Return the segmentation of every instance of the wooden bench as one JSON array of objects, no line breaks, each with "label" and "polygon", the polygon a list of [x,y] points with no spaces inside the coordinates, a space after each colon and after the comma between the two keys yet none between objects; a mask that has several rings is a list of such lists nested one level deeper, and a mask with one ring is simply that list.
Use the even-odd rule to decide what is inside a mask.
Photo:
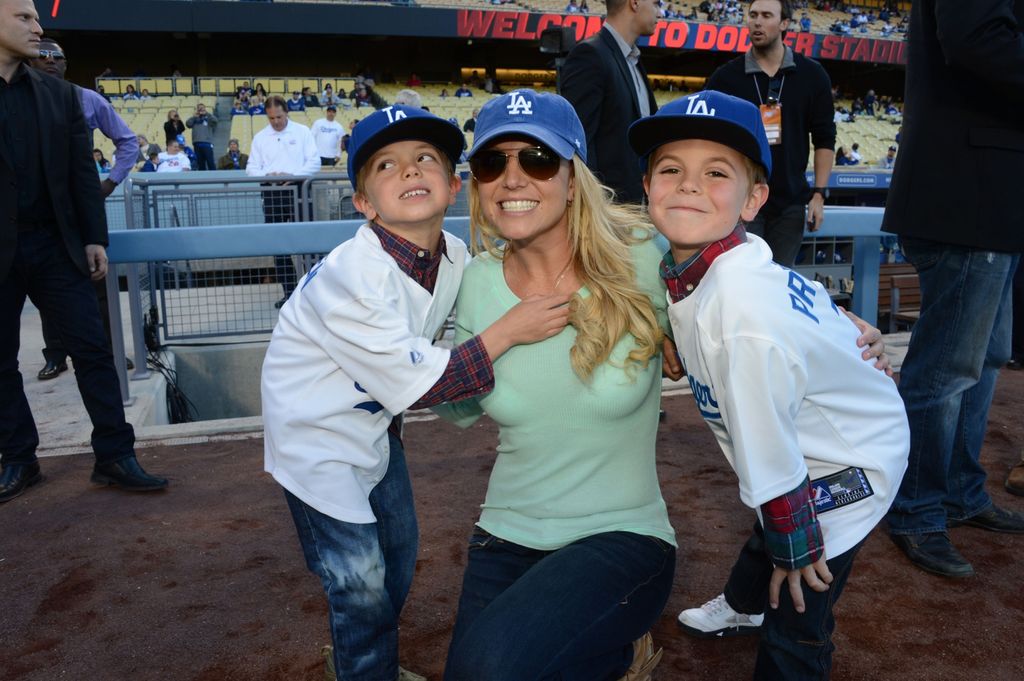
[{"label": "wooden bench", "polygon": [[880,327],[883,316],[887,318],[887,333],[895,333],[900,325],[911,326],[919,319],[921,296],[919,282],[915,268],[909,264],[882,264],[880,268],[878,310]]}]

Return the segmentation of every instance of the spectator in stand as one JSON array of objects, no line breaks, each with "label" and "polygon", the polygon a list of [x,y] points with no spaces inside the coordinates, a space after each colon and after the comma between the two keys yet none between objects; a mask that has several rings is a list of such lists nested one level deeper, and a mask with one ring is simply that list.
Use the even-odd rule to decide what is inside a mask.
[{"label": "spectator in stand", "polygon": [[480,111],[479,107],[473,109],[471,117],[467,119],[463,126],[463,132],[474,132],[475,130],[477,120]]},{"label": "spectator in stand", "polygon": [[196,170],[198,167],[198,158],[195,152],[187,143],[184,135],[178,135],[176,139],[178,143],[181,152],[185,155],[189,162],[189,170]]},{"label": "spectator in stand", "polygon": [[890,170],[894,168],[897,150],[897,146],[889,146],[885,157],[881,158],[880,166],[881,168]]},{"label": "spectator in stand", "polygon": [[262,101],[265,101],[268,95],[262,83],[257,83],[253,89],[252,95],[258,95]]},{"label": "spectator in stand", "polygon": [[232,108],[231,112],[231,116],[242,115],[250,115],[249,110],[245,103],[240,99],[235,99]]},{"label": "spectator in stand", "polygon": [[311,129],[316,145],[322,167],[335,167],[341,155],[341,139],[344,133],[342,125],[335,120],[337,108],[333,105],[328,105],[325,110],[325,117],[314,122]]},{"label": "spectator in stand", "polygon": [[205,104],[199,103],[196,107],[194,115],[186,121],[186,126],[192,129],[192,141],[198,161],[198,170],[216,170],[216,164],[213,149],[213,138],[218,122],[216,116],[206,110]]},{"label": "spectator in stand", "polygon": [[372,106],[369,90],[365,84],[366,83],[358,82],[350,94],[350,97],[355,107],[368,107]]},{"label": "spectator in stand", "polygon": [[153,97],[146,88],[143,88],[139,97],[140,100],[149,100],[153,98]]},{"label": "spectator in stand", "polygon": [[250,100],[250,105],[248,111],[251,116],[261,115],[265,114],[265,109],[262,97],[254,94]]},{"label": "spectator in stand", "polygon": [[859,115],[864,113],[864,107],[863,100],[858,97],[852,101],[851,106],[851,112],[855,115]]},{"label": "spectator in stand", "polygon": [[[265,222],[273,224],[294,222],[299,218],[295,213],[297,183],[276,181],[274,176],[307,176],[316,173],[320,166],[319,156],[313,135],[306,126],[289,120],[287,104],[280,96],[274,95],[267,99],[266,114],[269,124],[253,137],[246,173],[251,176],[269,178],[262,193]],[[274,306],[280,308],[289,298],[297,283],[296,272],[290,255],[275,256],[275,275],[283,287],[284,295]]]},{"label": "spectator in stand", "polygon": [[874,116],[876,101],[875,91],[873,89],[869,89],[864,97],[863,104],[865,114],[869,116]]},{"label": "spectator in stand", "polygon": [[808,33],[812,31],[812,22],[808,14],[804,13],[801,18],[800,22],[801,30]]},{"label": "spectator in stand", "polygon": [[160,163],[159,158],[159,152],[154,152],[149,154],[149,158],[145,161],[140,169],[140,172],[156,172]]},{"label": "spectator in stand", "polygon": [[359,123],[358,119],[352,119],[348,127],[348,132],[342,136],[341,141],[341,148],[343,152],[348,152],[348,144],[351,137],[351,134],[355,127]]},{"label": "spectator in stand", "polygon": [[569,2],[565,9],[565,13],[579,13],[580,9],[575,0],[569,0]]},{"label": "spectator in stand", "polygon": [[253,93],[252,89],[249,85],[249,81],[244,81],[243,84],[236,89],[236,98],[241,99],[248,99]]},{"label": "spectator in stand", "polygon": [[95,148],[97,149],[93,149],[93,156],[97,171],[102,174],[110,173],[111,167],[110,162],[105,157],[101,149]]},{"label": "spectator in stand", "polygon": [[406,85],[410,88],[422,87],[422,81],[416,73],[412,73],[406,82]]},{"label": "spectator in stand", "polygon": [[848,150],[841,145],[836,152],[835,157],[835,166],[851,166],[856,164],[856,162],[851,156]]},{"label": "spectator in stand", "polygon": [[227,152],[218,161],[218,170],[245,170],[248,162],[248,155],[241,152],[239,146],[238,140],[233,138],[229,140]]},{"label": "spectator in stand", "polygon": [[582,0],[579,5],[579,9],[581,13],[589,13],[590,10],[588,4],[587,0]]},{"label": "spectator in stand", "polygon": [[138,100],[139,97],[133,85],[130,84],[126,86],[126,89],[122,97],[122,99],[126,101],[131,100]]},{"label": "spectator in stand", "polygon": [[167,114],[167,120],[164,124],[165,138],[165,145],[176,138],[185,131],[185,125],[181,120],[177,109],[171,109]]},{"label": "spectator in stand", "polygon": [[448,92],[447,88],[442,88],[441,92],[440,92],[439,96],[441,99],[445,99],[449,97],[450,96]]},{"label": "spectator in stand", "polygon": [[301,94],[299,91],[293,91],[292,98],[288,100],[286,104],[288,112],[305,111],[306,106]]},{"label": "spectator in stand", "polygon": [[340,98],[334,93],[333,87],[329,82],[325,87],[320,98],[320,104],[325,107],[331,105],[337,106],[341,104]]},{"label": "spectator in stand", "polygon": [[311,87],[305,87],[302,91],[303,104],[305,109],[312,108],[317,108],[321,107],[321,103],[317,95],[311,91]]},{"label": "spectator in stand", "polygon": [[454,96],[457,97],[472,97],[473,95],[472,91],[468,87],[466,83],[462,83],[459,88],[455,91]]},{"label": "spectator in stand", "polygon": [[421,96],[414,90],[410,89],[404,89],[397,92],[393,103],[416,108],[423,108]]},{"label": "spectator in stand", "polygon": [[859,143],[853,143],[850,150],[849,155],[853,162],[851,165],[855,165],[860,163],[863,159],[859,151]]},{"label": "spectator in stand", "polygon": [[158,166],[156,172],[161,173],[175,173],[191,171],[191,163],[187,155],[182,151],[181,146],[177,139],[172,139],[167,142],[166,151],[158,155]]},{"label": "spectator in stand", "polygon": [[[138,148],[138,152],[136,157],[135,164],[143,163],[154,153],[159,154],[162,150],[159,145],[149,142],[146,136],[141,134],[136,137]],[[115,161],[117,156],[115,152]]]}]

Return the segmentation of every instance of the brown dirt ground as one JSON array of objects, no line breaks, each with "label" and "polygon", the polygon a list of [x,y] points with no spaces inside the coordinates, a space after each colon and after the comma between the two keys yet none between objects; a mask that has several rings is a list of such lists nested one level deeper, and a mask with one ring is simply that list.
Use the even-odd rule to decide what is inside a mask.
[{"label": "brown dirt ground", "polygon": [[[163,495],[132,495],[90,487],[91,456],[44,459],[45,483],[0,508],[0,679],[22,681],[59,679],[147,681],[321,680],[320,645],[328,639],[324,601],[318,582],[306,569],[280,489],[262,470],[262,440],[250,439],[140,449],[143,465],[172,478],[171,490]],[[1024,679],[1019,642],[1024,623],[1024,538],[964,528],[952,530],[952,538],[978,571],[975,579],[953,582],[913,569],[879,529],[869,538],[837,610],[835,681],[982,679],[993,681]],[[672,598],[653,635],[666,652],[655,679],[747,679],[753,668],[756,639],[695,640],[676,629],[675,614],[718,593],[736,552],[748,533],[753,514],[739,503],[734,478],[687,395],[664,399],[669,416],[660,429],[659,470],[664,493],[679,535],[680,557]],[[490,422],[463,432],[441,421],[408,424],[409,457],[422,533],[416,580],[403,616],[402,655],[405,666],[440,680],[464,562],[464,545],[483,495],[495,440],[495,428]],[[997,504],[1024,511],[1024,501],[1003,491],[1002,480],[1024,446],[1024,422],[1021,418],[1024,372],[1003,372],[993,407],[983,459],[990,474],[989,487]]]}]

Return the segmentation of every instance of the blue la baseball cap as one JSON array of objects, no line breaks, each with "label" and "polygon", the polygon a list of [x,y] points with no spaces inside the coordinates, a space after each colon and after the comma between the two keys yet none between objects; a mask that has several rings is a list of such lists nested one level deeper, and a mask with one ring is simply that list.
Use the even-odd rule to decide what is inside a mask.
[{"label": "blue la baseball cap", "polygon": [[535,139],[550,148],[563,159],[570,160],[576,153],[586,162],[587,153],[586,136],[579,118],[571,104],[559,95],[537,92],[530,89],[519,89],[491,99],[480,109],[475,128],[473,149],[467,154],[470,158],[493,139],[505,135],[521,135]]},{"label": "blue la baseball cap", "polygon": [[646,172],[649,156],[659,147],[669,142],[686,139],[705,139],[723,144],[746,156],[765,168],[767,176],[771,176],[772,162],[770,148],[758,107],[745,100],[715,90],[706,90],[671,101],[653,115],[634,122],[629,128],[628,136],[631,147],[640,158],[641,171]]},{"label": "blue la baseball cap", "polygon": [[448,157],[454,170],[465,146],[465,139],[459,127],[423,109],[395,104],[376,111],[362,120],[353,128],[348,145],[348,176],[355,190],[356,178],[359,170],[374,153],[391,143],[409,140],[425,141],[437,147]]}]

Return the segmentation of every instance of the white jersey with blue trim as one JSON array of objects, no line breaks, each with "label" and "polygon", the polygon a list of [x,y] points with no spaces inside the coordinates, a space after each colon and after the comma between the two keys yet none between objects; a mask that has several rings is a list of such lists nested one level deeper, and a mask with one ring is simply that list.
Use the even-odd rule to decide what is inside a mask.
[{"label": "white jersey with blue trim", "polygon": [[[859,543],[887,512],[906,469],[909,449],[909,430],[904,406],[893,380],[862,359],[856,341],[860,331],[834,304],[822,286],[772,262],[770,249],[760,237],[748,235],[747,242],[717,257],[691,296],[669,306],[669,317],[696,403],[739,479],[741,500],[752,509],[793,490],[809,475],[812,480],[835,476],[830,484],[818,485],[814,493],[828,558],[836,557]],[[840,506],[831,497],[842,493],[852,475],[842,482],[840,473],[851,467],[862,469],[872,494]]]},{"label": "white jersey with blue trim", "polygon": [[356,523],[376,522],[368,502],[369,493],[386,473],[389,457],[388,427],[392,420],[425,394],[444,374],[451,352],[432,343],[453,308],[468,254],[464,242],[445,231],[447,257],[442,257],[433,294],[402,272],[370,227],[364,224],[352,239],[341,244],[306,274],[282,309],[264,360],[261,386],[265,440],[265,469],[284,487],[314,509],[339,520]]}]

